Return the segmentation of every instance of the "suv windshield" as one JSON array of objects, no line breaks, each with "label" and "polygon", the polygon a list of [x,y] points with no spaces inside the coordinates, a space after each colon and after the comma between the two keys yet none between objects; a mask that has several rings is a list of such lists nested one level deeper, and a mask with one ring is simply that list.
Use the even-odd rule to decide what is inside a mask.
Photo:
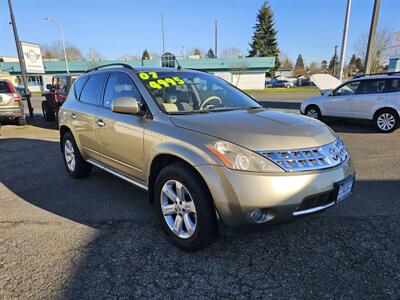
[{"label": "suv windshield", "polygon": [[187,72],[183,71],[179,72],[174,72],[162,71],[160,72],[140,72],[139,76],[142,81],[147,87],[160,107],[167,113],[172,114],[184,114],[241,109],[262,108],[257,102],[247,95],[234,87],[225,81],[214,76],[204,73]]}]

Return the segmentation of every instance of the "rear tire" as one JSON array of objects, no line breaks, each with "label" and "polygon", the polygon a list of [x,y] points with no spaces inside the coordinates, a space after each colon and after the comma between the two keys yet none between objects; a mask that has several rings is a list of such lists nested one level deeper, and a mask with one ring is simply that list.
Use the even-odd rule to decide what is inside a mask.
[{"label": "rear tire", "polygon": [[65,168],[68,174],[73,178],[83,178],[89,176],[91,171],[91,165],[85,161],[81,155],[74,139],[71,132],[66,132],[62,137],[61,143],[61,147],[64,160]]},{"label": "rear tire", "polygon": [[314,118],[320,120],[321,120],[322,117],[320,109],[315,105],[311,105],[307,107],[306,107],[305,111],[305,115],[309,117]]},{"label": "rear tire", "polygon": [[25,117],[20,117],[22,118],[18,118],[16,121],[16,124],[19,126],[25,126],[27,124],[26,119]]},{"label": "rear tire", "polygon": [[397,128],[399,127],[399,117],[396,111],[395,111],[391,109],[382,109],[375,114],[374,118],[374,122],[376,129],[380,132],[384,133],[388,133],[392,132]]},{"label": "rear tire", "polygon": [[[217,235],[217,229],[215,211],[210,193],[207,187],[201,179],[189,168],[183,163],[175,163],[162,169],[157,178],[154,187],[154,196],[156,208],[164,230],[171,241],[178,247],[186,251],[196,251],[204,248],[211,244],[215,239]],[[172,193],[166,193],[163,191],[172,191]],[[179,229],[174,231],[174,227]]]}]

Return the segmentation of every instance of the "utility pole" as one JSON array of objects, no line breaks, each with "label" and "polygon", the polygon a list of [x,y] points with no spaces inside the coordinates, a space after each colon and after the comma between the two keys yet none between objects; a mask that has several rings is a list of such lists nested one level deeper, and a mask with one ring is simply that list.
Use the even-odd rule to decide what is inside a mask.
[{"label": "utility pole", "polygon": [[335,48],[333,60],[332,75],[332,76],[336,77],[336,71],[337,55],[337,50],[338,46],[336,44]]},{"label": "utility pole", "polygon": [[9,9],[10,13],[11,23],[13,27],[14,36],[18,55],[22,78],[24,86],[25,93],[27,98],[27,102],[30,116],[32,119],[33,115],[33,108],[31,104],[30,97],[30,92],[28,88],[27,80],[26,75],[26,69],[24,57],[21,45],[18,34],[14,15],[11,0],[8,0]]},{"label": "utility pole", "polygon": [[351,0],[348,0],[347,5],[346,15],[345,20],[343,34],[342,44],[340,60],[339,80],[342,80],[343,78],[343,72],[345,60],[347,39],[348,28],[350,13],[351,4]]},{"label": "utility pole", "polygon": [[161,23],[162,35],[162,39],[163,55],[165,52],[165,41],[164,28],[164,24],[163,13],[161,13]]},{"label": "utility pole", "polygon": [[215,54],[214,55],[216,59],[218,56],[218,52],[217,54],[218,48],[218,27],[217,20],[215,20],[215,48],[214,50]]},{"label": "utility pole", "polygon": [[372,63],[375,45],[376,31],[377,24],[379,15],[380,5],[381,0],[375,0],[374,5],[372,17],[371,21],[370,30],[367,49],[365,61],[365,74],[370,74],[371,72]]}]

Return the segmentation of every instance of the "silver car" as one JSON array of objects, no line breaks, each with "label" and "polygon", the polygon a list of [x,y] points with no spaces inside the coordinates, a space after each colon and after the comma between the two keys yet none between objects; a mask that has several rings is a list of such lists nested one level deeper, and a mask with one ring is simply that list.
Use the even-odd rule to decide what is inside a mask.
[{"label": "silver car", "polygon": [[324,117],[333,117],[357,119],[365,119],[373,122],[378,131],[388,133],[393,131],[400,126],[400,73],[389,73],[386,75],[357,77],[342,84],[331,91],[325,91],[321,96],[309,98],[304,101],[301,106],[301,113],[314,118],[320,119]]},{"label": "silver car", "polygon": [[76,80],[59,112],[61,148],[67,173],[74,178],[81,178],[89,175],[93,165],[148,191],[149,202],[154,203],[164,229],[169,238],[178,246],[189,251],[197,250],[210,244],[218,234],[217,228],[227,229],[286,221],[295,217],[321,211],[346,199],[351,194],[355,173],[346,146],[332,130],[318,120],[298,115],[273,111],[263,107],[249,96],[223,80],[204,72],[161,68],[133,68],[127,65],[97,67],[82,75]]},{"label": "silver car", "polygon": [[0,80],[0,123],[7,121],[13,121],[20,125],[25,125],[26,121],[24,113],[24,108],[21,96],[11,82],[7,80]]}]

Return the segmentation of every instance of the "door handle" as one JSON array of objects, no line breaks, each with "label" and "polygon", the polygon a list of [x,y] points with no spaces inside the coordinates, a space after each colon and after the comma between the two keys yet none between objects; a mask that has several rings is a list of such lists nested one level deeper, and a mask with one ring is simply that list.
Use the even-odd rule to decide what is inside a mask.
[{"label": "door handle", "polygon": [[95,123],[96,123],[96,125],[100,127],[104,127],[105,125],[104,121],[102,119],[98,119]]},{"label": "door handle", "polygon": [[75,113],[72,113],[71,115],[71,119],[75,120],[77,117]]}]

